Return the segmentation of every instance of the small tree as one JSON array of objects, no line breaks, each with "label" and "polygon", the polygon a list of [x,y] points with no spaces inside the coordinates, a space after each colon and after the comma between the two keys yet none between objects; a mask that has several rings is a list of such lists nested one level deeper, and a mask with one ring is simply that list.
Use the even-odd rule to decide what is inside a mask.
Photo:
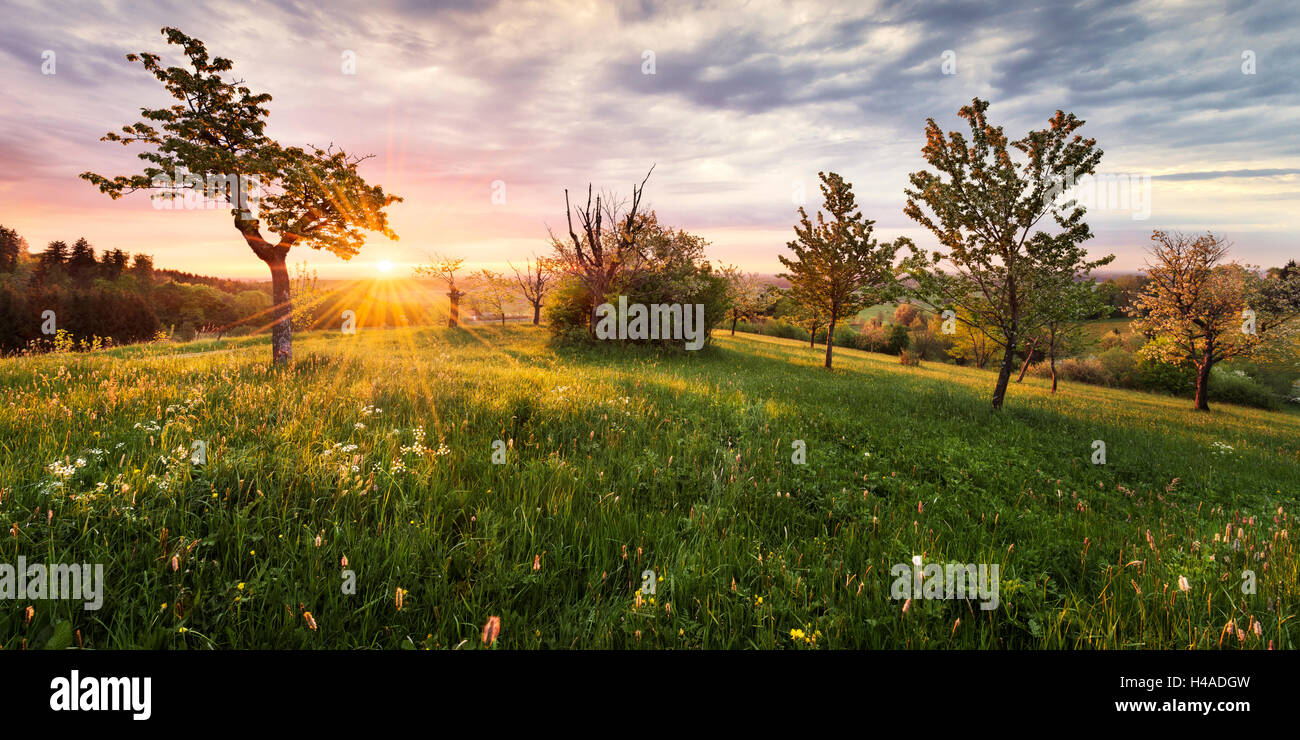
[{"label": "small tree", "polygon": [[323,298],[316,270],[308,271],[306,261],[295,264],[295,272],[291,287],[291,298],[294,306],[291,319],[293,331],[308,331],[313,327],[319,305]]},{"label": "small tree", "polygon": [[727,282],[727,297],[729,302],[728,315],[731,321],[731,333],[734,337],[737,323],[742,320],[746,320],[758,314],[764,307],[763,285],[757,273],[746,273],[733,265],[722,269],[722,274]]},{"label": "small tree", "polygon": [[1052,304],[1042,309],[1044,319],[1026,358],[1027,364],[1036,347],[1041,347],[1048,360],[1052,382],[1050,391],[1055,394],[1058,384],[1056,362],[1059,357],[1066,356],[1077,347],[1082,337],[1083,322],[1102,316],[1109,310],[1097,291],[1095,280],[1070,281],[1065,285],[1043,293],[1053,296]]},{"label": "small tree", "polygon": [[814,313],[825,317],[828,333],[824,367],[831,369],[835,327],[838,321],[888,297],[895,286],[893,259],[901,242],[879,242],[871,238],[874,221],[864,218],[858,209],[851,185],[836,173],[818,172],[828,221],[819,210],[814,225],[803,207],[799,207],[800,223],[795,226],[796,239],[786,245],[794,254],[793,260],[783,255],[778,257],[788,271],[779,276],[790,281],[797,295]]},{"label": "small tree", "polygon": [[978,319],[966,308],[960,307],[954,312],[956,316],[953,328],[953,344],[948,353],[953,359],[971,364],[980,369],[985,368],[992,357],[996,348],[994,340],[990,338],[991,330],[978,324]]},{"label": "small tree", "polygon": [[543,258],[526,261],[524,270],[521,274],[519,269],[509,264],[514,274],[514,281],[520,293],[534,308],[533,325],[539,325],[542,306],[556,276],[556,272],[551,260]]},{"label": "small tree", "polygon": [[[926,255],[914,249],[906,268],[916,284],[915,296],[936,308],[961,304],[969,310],[971,325],[1004,349],[991,402],[994,409],[1001,409],[1021,337],[1040,326],[1044,318],[1034,310],[1051,302],[1048,295],[1035,294],[1034,276],[1044,272],[1086,274],[1094,267],[1109,263],[1114,256],[1088,262],[1082,243],[1092,236],[1083,218],[1085,209],[1061,197],[1078,177],[1093,174],[1102,154],[1094,142],[1075,133],[1085,122],[1058,110],[1046,127],[1013,142],[986,118],[987,102],[976,98],[958,114],[969,122],[970,140],[957,131],[945,134],[933,119],[927,120],[924,158],[938,173],[923,170],[911,174],[904,213],[931,231],[947,251]],[[1048,218],[1058,227],[1054,234],[1039,228]],[[1026,155],[1023,163],[1012,158],[1011,148]]]},{"label": "small tree", "polygon": [[506,312],[515,292],[515,285],[501,273],[487,269],[481,269],[477,275],[479,282],[476,297],[484,307],[489,308],[499,316],[503,327],[506,323]]},{"label": "small tree", "polygon": [[790,298],[794,306],[793,311],[788,317],[792,322],[808,331],[810,342],[810,349],[815,347],[816,335],[820,328],[827,325],[828,318],[818,302],[801,295],[797,287],[793,286],[786,290],[786,296]]},{"label": "small tree", "polygon": [[[223,76],[234,67],[230,59],[209,56],[204,43],[172,27],[161,29],[168,43],[182,47],[190,68],[161,66],[157,53],[128,54],[125,59],[142,64],[179,103],[165,108],[141,110],[143,120],[106,135],[100,140],[128,145],[138,143],[151,147],[137,156],[149,164],[139,175],[108,177],[86,171],[80,175],[114,199],[139,190],[158,190],[157,196],[174,205],[177,199],[197,195],[230,205],[234,226],[253,253],[267,264],[271,272],[273,301],[272,356],[274,363],[287,363],[292,357],[291,286],[285,258],[297,244],[327,250],[346,260],[360,251],[367,231],[376,231],[396,240],[383,209],[401,199],[365,182],[357,170],[364,157],[354,157],[333,148],[285,148],[264,133],[271,95],[254,93],[240,81]],[[263,225],[279,237],[269,241],[261,231]]]},{"label": "small tree", "polygon": [[429,255],[430,264],[417,266],[414,271],[418,275],[430,276],[445,283],[447,287],[447,294],[449,298],[449,313],[448,326],[455,329],[459,324],[459,309],[460,301],[466,294],[456,286],[456,274],[463,266],[464,258],[453,258],[434,253]]},{"label": "small tree", "polygon": [[1257,272],[1235,262],[1223,264],[1231,243],[1211,233],[1195,236],[1156,230],[1152,236],[1151,260],[1146,271],[1150,281],[1129,312],[1138,317],[1134,328],[1160,340],[1146,343],[1140,351],[1147,357],[1176,363],[1189,362],[1197,367],[1195,409],[1208,411],[1208,383],[1212,366],[1229,358],[1262,354],[1272,347],[1290,346],[1297,334],[1296,318],[1300,315],[1300,274],[1284,280],[1261,278]]}]

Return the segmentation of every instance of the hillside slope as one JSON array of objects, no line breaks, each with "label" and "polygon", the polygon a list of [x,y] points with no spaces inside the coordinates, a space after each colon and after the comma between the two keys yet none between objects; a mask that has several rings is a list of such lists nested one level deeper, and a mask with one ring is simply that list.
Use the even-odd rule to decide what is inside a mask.
[{"label": "hillside slope", "polygon": [[[102,611],[84,611],[79,602],[24,602],[0,602],[0,645],[39,647],[71,629],[90,647],[471,647],[488,616],[501,616],[504,647],[1037,647],[1297,647],[1297,567],[1291,518],[1300,498],[1300,416],[1219,405],[1210,415],[1193,413],[1185,400],[1066,383],[1054,397],[1039,380],[1014,385],[1003,413],[988,410],[991,374],[944,365],[904,369],[891,357],[839,350],[834,373],[819,368],[820,352],[783,339],[724,335],[706,352],[673,354],[605,347],[580,351],[553,348],[535,326],[320,333],[299,339],[292,370],[270,370],[264,340],[161,350],[150,347],[0,361],[0,517],[13,528],[0,542],[1,560],[104,563],[108,593]],[[998,608],[982,611],[977,600],[894,600],[890,569],[918,555],[925,562],[999,565]],[[1105,442],[1106,464],[1092,464],[1096,440]],[[1254,572],[1255,593],[1240,590],[1246,570]],[[1224,637],[1228,621],[1242,628],[1242,639]]]}]

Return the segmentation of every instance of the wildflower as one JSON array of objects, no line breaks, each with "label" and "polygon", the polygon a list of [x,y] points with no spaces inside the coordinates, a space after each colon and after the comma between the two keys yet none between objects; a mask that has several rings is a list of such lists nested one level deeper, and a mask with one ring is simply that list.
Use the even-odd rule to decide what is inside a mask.
[{"label": "wildflower", "polygon": [[907,598],[902,608],[902,613],[907,613],[910,608],[912,602],[912,598]]},{"label": "wildflower", "polygon": [[396,609],[399,611],[403,608],[404,601],[404,597],[407,592],[400,587],[396,587],[395,600]]},{"label": "wildflower", "polygon": [[35,613],[34,607],[29,605],[25,610],[25,623],[30,623]]},{"label": "wildflower", "polygon": [[322,537],[324,532],[323,530],[314,538],[314,546],[318,548],[322,546]]},{"label": "wildflower", "polygon": [[1186,577],[1180,575],[1178,580],[1178,584],[1181,591],[1186,592],[1190,590],[1190,586]]},{"label": "wildflower", "polygon": [[540,571],[541,567],[540,560],[540,555],[535,555],[535,559],[533,565],[533,571]]},{"label": "wildflower", "polygon": [[309,628],[314,631],[317,631],[317,624],[311,613],[309,611],[305,611],[303,614]]},{"label": "wildflower", "polygon": [[178,556],[174,555],[171,559],[171,567],[174,573],[179,569],[179,561]]},{"label": "wildflower", "polygon": [[245,588],[245,582],[239,582],[236,587],[238,590],[243,591]]},{"label": "wildflower", "polygon": [[347,568],[348,564],[348,560],[346,556],[342,556],[341,561],[340,560],[342,569],[343,568]]},{"label": "wildflower", "polygon": [[494,644],[498,636],[500,628],[500,616],[490,616],[484,626],[482,630],[481,638],[485,645],[490,646]]}]

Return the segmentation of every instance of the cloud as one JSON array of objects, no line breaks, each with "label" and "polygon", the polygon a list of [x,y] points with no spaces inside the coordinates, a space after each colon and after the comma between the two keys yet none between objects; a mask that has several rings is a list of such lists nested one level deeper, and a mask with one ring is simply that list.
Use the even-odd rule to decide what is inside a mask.
[{"label": "cloud", "polygon": [[[12,101],[0,110],[0,222],[17,225],[33,244],[67,236],[68,224],[126,248],[154,251],[159,263],[222,272],[263,270],[237,240],[217,257],[176,245],[230,241],[230,223],[210,215],[123,218],[124,202],[111,202],[75,177],[83,169],[115,174],[138,167],[132,150],[99,142],[102,133],[138,119],[138,109],[172,102],[152,77],[122,57],[147,48],[177,59],[157,32],[162,25],[176,25],[235,62],[235,74],[274,96],[269,133],[289,145],[336,143],[349,151],[375,154],[362,171],[407,200],[391,211],[401,242],[375,241],[366,250],[399,260],[419,258],[425,250],[469,246],[496,259],[534,238],[544,248],[545,226],[563,221],[563,188],[604,187],[625,191],[655,163],[647,197],[666,222],[700,232],[718,245],[720,259],[771,272],[794,222],[793,189],[802,186],[815,199],[817,171],[834,169],[853,182],[864,210],[886,239],[917,228],[902,212],[905,176],[921,167],[924,120],[958,129],[957,109],[977,96],[991,100],[990,116],[1015,137],[1042,126],[1057,108],[1077,113],[1105,151],[1104,171],[1153,174],[1153,223],[1134,222],[1123,214],[1093,213],[1096,251],[1117,251],[1117,266],[1138,265],[1147,230],[1218,217],[1225,223],[1274,224],[1291,222],[1275,178],[1300,173],[1300,52],[1290,40],[1300,7],[1271,3],[1058,2],[808,3],[646,0],[619,3],[374,0],[363,7],[332,1],[282,0],[255,5],[176,5],[159,1],[135,3],[127,13],[114,2],[19,2],[0,29],[0,87]],[[1246,231],[1236,239],[1238,252],[1272,254],[1286,238],[1255,239]],[[1215,180],[1240,186],[1206,204],[1194,183]],[[58,52],[58,75],[40,74],[41,50]],[[508,203],[492,205],[489,186],[496,179],[508,184]],[[344,268],[331,257],[306,254],[326,274]],[[343,51],[357,55],[356,75],[341,73]],[[942,74],[941,57],[955,54],[956,75]],[[1255,74],[1242,74],[1245,51],[1254,54]],[[645,52],[653,52],[655,74],[644,74]]]}]

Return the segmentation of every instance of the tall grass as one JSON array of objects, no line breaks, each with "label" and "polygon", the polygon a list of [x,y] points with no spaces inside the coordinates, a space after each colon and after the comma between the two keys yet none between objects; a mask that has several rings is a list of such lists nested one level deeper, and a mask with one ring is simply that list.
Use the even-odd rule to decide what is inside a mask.
[{"label": "tall grass", "polygon": [[[1300,485],[1300,416],[1219,405],[1210,415],[1190,411],[1185,400],[1065,383],[1054,397],[1037,378],[1016,386],[1002,413],[988,410],[989,374],[945,365],[903,367],[892,357],[837,349],[836,372],[820,369],[820,354],[797,341],[716,332],[710,351],[668,354],[636,349],[556,350],[534,326],[321,333],[298,339],[293,367],[270,370],[262,337],[180,352],[141,348],[0,360],[0,561],[104,563],[108,594],[97,613],[71,601],[0,602],[0,643],[7,649],[51,646],[213,648],[465,648],[481,646],[479,631],[490,615],[502,618],[499,645],[510,648],[1077,648],[1296,647],[1297,559],[1290,531]],[[983,612],[975,602],[923,600],[907,608],[890,597],[890,568],[918,554],[927,562],[996,563],[1001,567],[1000,606]],[[1105,441],[1107,464],[1092,464],[1094,439]],[[806,444],[807,464],[790,460],[796,439]],[[1240,589],[1246,569],[1258,580],[1254,595]],[[196,440],[206,446],[206,465],[191,462]],[[492,463],[497,440],[507,447],[505,465]],[[355,577],[356,593],[344,593],[345,570]],[[654,594],[641,592],[653,570]]]}]

